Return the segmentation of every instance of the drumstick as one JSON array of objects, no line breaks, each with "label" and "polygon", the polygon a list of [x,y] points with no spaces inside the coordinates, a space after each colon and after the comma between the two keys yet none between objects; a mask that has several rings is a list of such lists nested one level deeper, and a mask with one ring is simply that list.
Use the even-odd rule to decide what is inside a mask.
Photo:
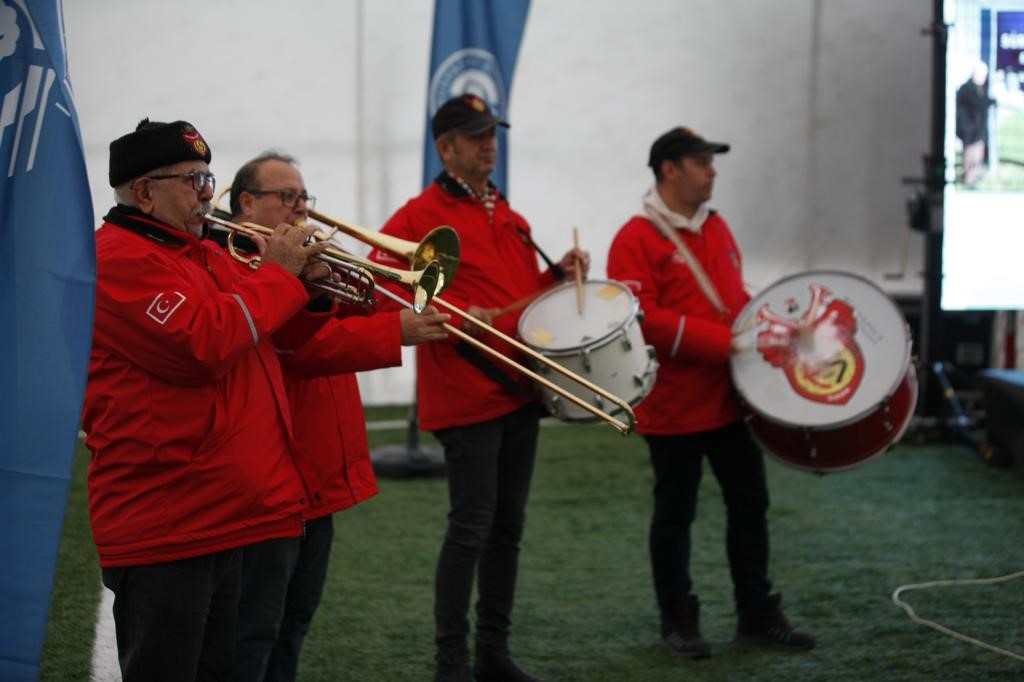
[{"label": "drumstick", "polygon": [[582,284],[581,260],[578,254],[579,245],[578,234],[578,228],[573,226],[573,240],[574,250],[578,253],[574,253],[575,280],[577,307],[578,314],[582,315],[583,311]]},{"label": "drumstick", "polygon": [[547,287],[540,289],[509,304],[497,310],[491,319],[499,317],[508,313],[516,311],[524,307],[549,290],[561,284],[562,283],[557,281]]}]

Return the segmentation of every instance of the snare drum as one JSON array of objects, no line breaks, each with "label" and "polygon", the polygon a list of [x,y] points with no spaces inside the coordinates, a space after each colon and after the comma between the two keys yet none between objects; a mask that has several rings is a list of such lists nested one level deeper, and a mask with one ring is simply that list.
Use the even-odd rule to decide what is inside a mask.
[{"label": "snare drum", "polygon": [[[646,345],[641,333],[639,303],[625,285],[611,280],[589,280],[582,283],[582,313],[578,312],[576,286],[570,282],[549,290],[531,303],[519,318],[518,331],[520,338],[534,350],[632,405],[640,401],[652,389],[657,367],[653,347]],[[592,421],[596,418],[589,412],[542,386],[543,399],[551,415],[566,421]],[[544,365],[537,370],[554,384],[610,414],[623,411],[617,408],[609,412],[606,400]]]},{"label": "snare drum", "polygon": [[908,425],[917,399],[917,380],[911,360],[911,339],[908,324],[894,302],[880,289],[864,278],[838,271],[809,272],[781,279],[745,305],[733,326],[734,342],[742,349],[731,356],[731,373],[754,435],[769,453],[788,465],[821,473],[852,468],[878,455],[899,440]]}]

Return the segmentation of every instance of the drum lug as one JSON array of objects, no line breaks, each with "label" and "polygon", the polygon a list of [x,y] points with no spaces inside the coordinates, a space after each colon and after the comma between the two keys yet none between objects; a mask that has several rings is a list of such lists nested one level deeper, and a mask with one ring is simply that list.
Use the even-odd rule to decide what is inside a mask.
[{"label": "drum lug", "polygon": [[888,398],[882,406],[882,410],[884,414],[885,418],[883,424],[886,431],[892,431],[895,427],[892,421],[891,416],[891,404]]},{"label": "drum lug", "polygon": [[620,330],[620,339],[622,347],[626,351],[630,351],[632,348],[632,344],[629,338],[626,333],[625,329]]},{"label": "drum lug", "polygon": [[605,410],[604,404],[604,400],[601,395],[595,394],[594,397],[594,403],[597,408],[603,411]]},{"label": "drum lug", "polygon": [[805,428],[802,430],[805,442],[809,445],[808,457],[811,459],[816,459],[817,455],[817,448],[813,443],[811,438],[812,430]]},{"label": "drum lug", "polygon": [[553,417],[557,419],[563,419],[565,416],[565,410],[559,395],[553,395],[550,399],[550,409]]},{"label": "drum lug", "polygon": [[587,373],[590,373],[592,368],[590,356],[590,348],[585,348],[582,352],[582,361],[584,369]]},{"label": "drum lug", "polygon": [[655,359],[655,351],[653,346],[646,346],[649,362],[643,374],[639,375],[634,374],[633,377],[634,384],[639,388],[645,386],[648,379],[656,374],[659,365]]}]

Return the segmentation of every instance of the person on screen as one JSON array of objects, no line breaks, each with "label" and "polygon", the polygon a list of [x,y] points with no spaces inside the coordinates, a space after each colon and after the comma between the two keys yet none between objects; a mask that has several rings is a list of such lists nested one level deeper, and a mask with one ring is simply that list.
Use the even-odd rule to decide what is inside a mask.
[{"label": "person on screen", "polygon": [[[521,542],[536,451],[541,408],[532,385],[522,375],[512,376],[472,346],[454,340],[417,346],[417,401],[420,425],[434,433],[444,448],[449,496],[448,523],[436,568],[434,600],[436,658],[435,681],[539,680],[518,666],[509,652],[509,637]],[[432,133],[444,170],[419,194],[394,213],[381,232],[418,243],[435,225],[454,225],[461,239],[460,268],[443,297],[478,319],[514,335],[518,315],[499,315],[499,309],[556,281],[556,267],[541,273],[527,221],[513,209],[490,179],[497,160],[497,127],[510,125],[493,114],[479,96],[466,94],[446,101],[432,118]],[[574,247],[559,261],[562,274],[571,279],[578,264],[585,276],[590,255]],[[475,581],[477,585],[475,660],[470,667],[468,611]],[[369,257],[394,267],[402,264],[395,257],[376,248]],[[479,333],[471,322],[456,316],[453,322],[469,333]]]},{"label": "person on screen", "polygon": [[763,454],[743,422],[729,371],[733,321],[750,298],[743,285],[740,251],[725,220],[708,206],[715,180],[714,156],[728,151],[730,145],[708,141],[687,127],[675,127],[657,138],[650,148],[649,161],[656,183],[643,197],[643,209],[619,230],[609,250],[607,276],[630,285],[643,310],[642,335],[656,349],[659,367],[653,391],[636,407],[637,430],[647,441],[654,475],[654,504],[648,539],[656,601],[660,613],[662,641],[672,654],[686,658],[708,658],[712,651],[699,630],[699,604],[690,575],[691,526],[696,516],[699,484],[705,455],[720,486],[727,511],[726,547],[738,620],[736,640],[799,652],[815,647],[815,637],[790,625],[767,576],[769,537],[766,517],[769,501]]},{"label": "person on screen", "polygon": [[996,102],[988,94],[988,65],[980,59],[975,65],[969,79],[961,85],[956,94],[956,134],[963,144],[963,167],[961,179],[964,184],[970,187],[978,182],[985,170],[988,135],[988,115],[989,107]]}]

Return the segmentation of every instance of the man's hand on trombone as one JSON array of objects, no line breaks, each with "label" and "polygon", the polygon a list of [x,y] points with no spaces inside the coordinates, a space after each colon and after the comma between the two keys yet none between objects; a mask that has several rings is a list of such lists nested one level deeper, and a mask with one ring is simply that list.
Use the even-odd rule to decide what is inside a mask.
[{"label": "man's hand on trombone", "polygon": [[441,313],[433,305],[428,305],[421,314],[417,314],[411,309],[405,308],[400,311],[401,345],[406,346],[415,345],[421,343],[446,339],[448,334],[442,325],[451,319],[451,314]]},{"label": "man's hand on trombone", "polygon": [[328,247],[328,242],[322,241],[306,244],[307,240],[315,232],[314,228],[298,226],[286,223],[280,223],[269,237],[254,234],[251,238],[256,245],[263,261],[276,263],[293,274],[308,280],[322,279],[331,275],[331,267],[327,264],[316,257]]}]

